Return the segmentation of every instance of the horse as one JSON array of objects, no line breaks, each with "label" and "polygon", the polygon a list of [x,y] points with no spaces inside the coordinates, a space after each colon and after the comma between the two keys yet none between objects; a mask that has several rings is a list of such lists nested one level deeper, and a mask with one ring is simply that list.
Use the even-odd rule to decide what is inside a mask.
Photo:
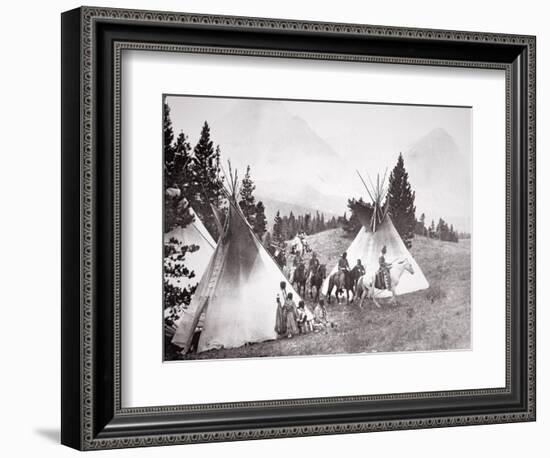
[{"label": "horse", "polygon": [[[296,283],[297,285],[296,292],[304,297],[305,297],[306,293],[306,284],[308,275],[307,275],[305,263],[301,260],[296,267],[294,271],[292,280],[292,284]],[[303,292],[301,295],[300,291],[301,289]]]},{"label": "horse", "polygon": [[350,291],[354,294],[354,288],[352,276],[351,272],[348,270],[342,270],[333,273],[329,278],[329,281],[327,293],[328,302],[330,305],[330,301],[332,290],[336,287],[335,295],[339,304],[340,300],[339,295],[343,293],[345,289],[346,294],[347,304],[349,304],[349,295]]},{"label": "horse", "polygon": [[288,279],[290,284],[294,283],[293,282],[293,277],[295,268],[286,264],[285,264],[282,269],[283,275]]},{"label": "horse", "polygon": [[315,272],[312,274],[310,282],[310,297],[313,298],[313,287],[317,288],[316,289],[316,296],[315,300],[318,301],[319,299],[321,287],[323,282],[327,275],[326,268],[326,264],[320,264],[317,268]]},{"label": "horse", "polygon": [[284,249],[280,248],[276,248],[274,253],[273,256],[279,267],[284,269],[286,265],[286,254]]},{"label": "horse", "polygon": [[304,245],[301,238],[299,236],[295,236],[289,243],[291,248],[291,253],[296,255],[300,257],[300,258],[303,256],[304,252]]},{"label": "horse", "polygon": [[352,268],[350,272],[351,278],[350,280],[352,285],[352,290],[354,293],[354,300],[356,295],[355,293],[357,287],[357,283],[362,274],[360,267],[356,265]]},{"label": "horse", "polygon": [[[360,297],[359,306],[361,309],[364,299],[367,297],[373,300],[378,309],[380,306],[376,299],[376,291],[383,291],[386,289],[378,287],[383,285],[377,284],[376,279],[378,272],[371,275],[365,274],[358,279],[357,286],[357,296]],[[414,275],[414,270],[409,260],[404,258],[393,262],[390,268],[391,287],[389,290],[392,294],[390,302],[394,304],[397,303],[395,291],[399,283],[401,277],[406,270],[409,274]]]}]

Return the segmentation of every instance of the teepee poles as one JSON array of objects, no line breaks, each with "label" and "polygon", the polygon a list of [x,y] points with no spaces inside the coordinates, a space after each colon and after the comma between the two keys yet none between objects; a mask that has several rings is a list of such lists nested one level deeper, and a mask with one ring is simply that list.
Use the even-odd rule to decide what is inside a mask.
[{"label": "teepee poles", "polygon": [[388,189],[385,185],[388,168],[387,167],[381,181],[378,173],[375,186],[369,174],[367,174],[371,190],[357,169],[356,172],[364,186],[374,206],[373,216],[371,218],[371,228],[374,233],[378,222],[382,222],[387,214],[387,206],[384,207],[383,203],[386,197]]},{"label": "teepee poles", "polygon": [[356,172],[358,175],[364,186],[367,191],[368,194],[372,201],[374,201],[374,199],[370,192],[370,191],[366,183],[361,175],[357,169]]}]

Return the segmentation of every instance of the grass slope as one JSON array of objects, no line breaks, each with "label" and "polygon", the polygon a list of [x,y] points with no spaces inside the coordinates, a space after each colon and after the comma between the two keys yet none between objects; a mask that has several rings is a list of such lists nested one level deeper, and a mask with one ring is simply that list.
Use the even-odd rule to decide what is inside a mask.
[{"label": "grass slope", "polygon": [[[313,333],[248,345],[239,348],[214,350],[187,356],[186,359],[199,359],[334,354],[349,353],[470,349],[470,240],[462,240],[458,243],[444,242],[418,237],[413,240],[411,252],[430,283],[431,288],[397,297],[400,305],[392,306],[382,299],[380,310],[368,301],[362,310],[353,304],[332,304],[327,307],[329,319],[337,325],[323,333]],[[322,263],[326,263],[329,270],[334,266],[339,256],[352,242],[341,229],[334,229],[308,237],[312,247],[318,254]],[[307,303],[313,304],[308,298]]]}]

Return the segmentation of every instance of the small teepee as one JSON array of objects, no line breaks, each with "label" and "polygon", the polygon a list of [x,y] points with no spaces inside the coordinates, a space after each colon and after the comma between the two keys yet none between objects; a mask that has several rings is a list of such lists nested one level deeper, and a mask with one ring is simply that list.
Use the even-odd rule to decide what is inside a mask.
[{"label": "small teepee", "polygon": [[[180,243],[187,246],[193,245],[199,248],[195,251],[186,253],[185,258],[183,262],[184,266],[195,274],[193,278],[168,276],[166,279],[168,283],[175,287],[183,289],[188,289],[198,284],[208,265],[216,247],[216,243],[198,216],[190,206],[186,209],[193,218],[193,221],[184,227],[179,226],[164,234],[164,244],[168,245]],[[184,310],[184,304],[178,304],[164,309],[164,317],[180,317]],[[180,263],[177,252],[169,256],[172,262],[176,265]],[[174,329],[170,328],[167,335],[172,335]]]},{"label": "small teepee", "polygon": [[[237,193],[237,173],[231,176],[230,190],[226,191],[229,204],[228,213],[216,248],[207,268],[187,309],[180,320],[172,342],[182,349],[182,353],[189,351],[193,337],[198,326],[202,327],[197,347],[197,352],[220,348],[234,348],[250,343],[276,339],[277,335],[275,330],[277,306],[276,297],[280,296],[282,301],[284,293],[292,292],[296,301],[300,299],[275,262],[257,238],[239,207],[236,199]],[[286,291],[281,290],[282,281],[286,283]]]},{"label": "small teepee", "polygon": [[[358,216],[362,226],[347,250],[347,258],[352,268],[359,258],[364,266],[367,275],[372,275],[379,269],[379,259],[382,248],[385,244],[387,250],[386,259],[389,263],[395,260],[407,259],[411,264],[415,273],[411,275],[406,272],[401,278],[396,288],[396,294],[400,295],[428,288],[429,284],[420,268],[406,247],[394,226],[388,211],[388,207],[386,199],[387,191],[385,184],[385,174],[381,181],[378,175],[375,186],[370,179],[371,190],[369,187],[358,172],[357,172],[372,202],[372,210],[364,209],[359,211]],[[328,287],[328,276],[323,285],[322,292],[326,294]],[[388,297],[392,294],[388,291],[383,291],[377,297]],[[331,275],[338,270],[337,264],[332,270]]]},{"label": "small teepee", "polygon": [[216,243],[196,213],[189,206],[188,210],[191,216],[193,216],[193,221],[183,228],[179,226],[164,234],[164,243],[169,244],[174,240],[188,246],[193,245],[198,246],[198,250],[186,254],[185,261],[185,267],[195,272],[195,277],[191,279],[187,278],[169,278],[168,281],[174,286],[185,288],[198,283],[208,264],[216,246]]}]

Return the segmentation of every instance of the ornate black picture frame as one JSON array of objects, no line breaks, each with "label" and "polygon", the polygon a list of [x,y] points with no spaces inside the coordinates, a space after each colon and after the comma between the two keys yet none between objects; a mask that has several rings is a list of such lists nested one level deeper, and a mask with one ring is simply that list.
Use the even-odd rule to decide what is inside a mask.
[{"label": "ornate black picture frame", "polygon": [[[239,17],[234,17],[82,7],[62,14],[62,444],[82,450],[392,430],[525,421],[535,421],[535,37],[527,36]],[[505,388],[287,400],[133,408],[121,407],[120,360],[120,56],[123,49],[314,59],[500,69],[506,71],[506,193],[507,197],[506,232],[506,384]]]}]

